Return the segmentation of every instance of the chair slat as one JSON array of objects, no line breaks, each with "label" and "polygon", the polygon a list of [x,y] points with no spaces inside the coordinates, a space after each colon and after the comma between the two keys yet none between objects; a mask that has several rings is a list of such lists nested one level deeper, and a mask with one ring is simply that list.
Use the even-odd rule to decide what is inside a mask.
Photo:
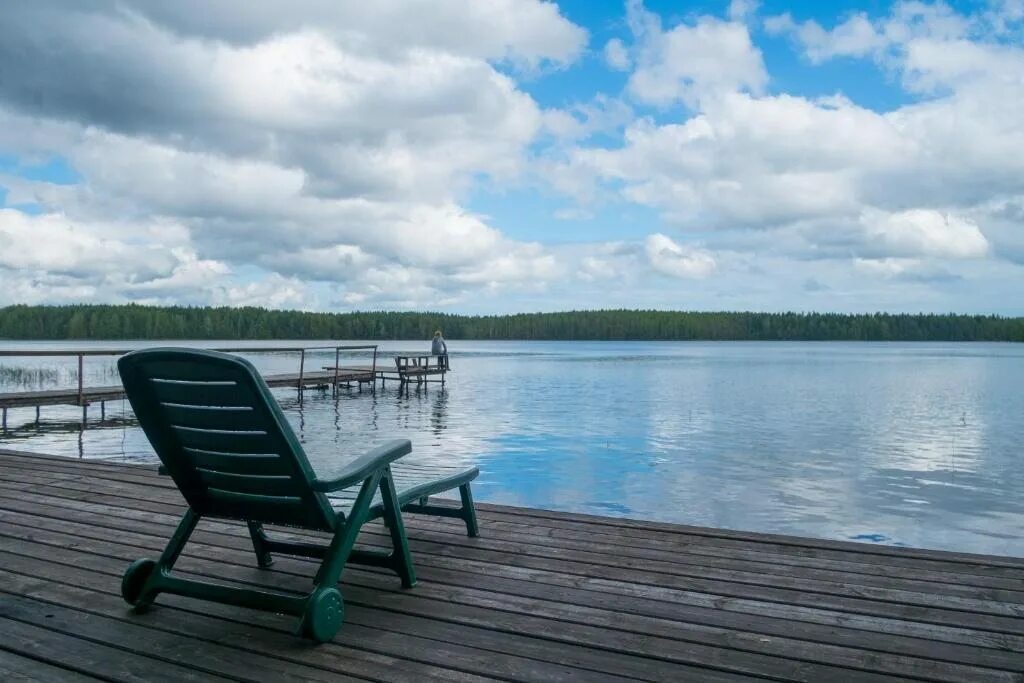
[{"label": "chair slat", "polygon": [[253,453],[277,452],[278,442],[263,430],[216,430],[195,428],[172,424],[172,428],[183,447],[224,452]]},{"label": "chair slat", "polygon": [[261,413],[251,406],[212,406],[194,405],[171,402],[160,402],[161,410],[170,424],[189,427],[225,430],[257,430],[266,424],[266,419]]},{"label": "chair slat", "polygon": [[306,501],[301,497],[297,496],[279,496],[248,493],[214,488],[210,488],[206,490],[210,497],[216,500],[229,503],[259,506],[298,506],[305,505]]},{"label": "chair slat", "polygon": [[237,366],[225,364],[194,362],[193,358],[182,355],[176,358],[165,357],[161,358],[150,357],[147,361],[146,373],[148,377],[165,379],[184,384],[189,383],[200,384],[218,382],[238,382],[245,379],[246,373]]},{"label": "chair slat", "polygon": [[199,406],[254,406],[253,395],[235,383],[203,384],[188,384],[150,379],[149,383],[159,402],[199,405]]},{"label": "chair slat", "polygon": [[287,475],[239,474],[208,469],[199,467],[198,470],[204,483],[212,490],[220,490],[240,493],[274,497],[283,496],[301,498],[303,493],[303,485]]},{"label": "chair slat", "polygon": [[191,461],[196,467],[233,474],[290,475],[294,472],[293,466],[276,453],[245,453],[216,451],[185,447],[185,451],[190,457]]}]

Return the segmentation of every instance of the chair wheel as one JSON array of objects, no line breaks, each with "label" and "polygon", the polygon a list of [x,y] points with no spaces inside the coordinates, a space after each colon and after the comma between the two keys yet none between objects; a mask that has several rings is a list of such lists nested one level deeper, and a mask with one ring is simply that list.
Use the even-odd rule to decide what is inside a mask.
[{"label": "chair wheel", "polygon": [[340,593],[335,587],[316,590],[307,603],[303,617],[303,635],[318,643],[323,643],[331,641],[340,628],[344,618],[344,604]]},{"label": "chair wheel", "polygon": [[124,573],[121,586],[121,593],[126,602],[134,606],[145,606],[139,602],[145,586],[156,567],[156,563],[153,559],[144,558],[132,562]]}]

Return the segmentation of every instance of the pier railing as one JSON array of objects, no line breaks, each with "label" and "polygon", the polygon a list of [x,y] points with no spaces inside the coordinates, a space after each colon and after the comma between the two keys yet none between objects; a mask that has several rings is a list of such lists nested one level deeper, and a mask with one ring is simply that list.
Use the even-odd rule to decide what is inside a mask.
[{"label": "pier railing", "polygon": [[[277,376],[274,386],[281,386],[286,381],[290,384],[294,381],[301,400],[304,389],[309,382],[331,383],[336,394],[339,382],[347,381],[340,366],[342,351],[372,351],[372,367],[365,374],[371,378],[376,378],[377,368],[378,344],[334,344],[328,345],[294,346],[251,346],[215,347],[210,350],[231,353],[299,353],[299,375]],[[71,403],[83,407],[83,423],[91,389],[95,393],[95,388],[86,387],[84,383],[84,362],[86,357],[124,355],[138,349],[110,348],[66,349],[12,349],[0,350],[0,357],[68,357],[77,359],[77,388],[68,388],[64,394],[65,400],[49,401],[44,404]],[[334,350],[333,378],[328,372],[309,373],[306,369],[306,352]],[[3,413],[3,429],[6,429],[6,414],[9,407],[20,405],[33,405],[30,396],[33,392],[0,395],[0,407]],[[38,419],[39,403],[35,403]],[[93,400],[104,400],[93,396]]]},{"label": "pier railing", "polygon": [[[231,353],[261,353],[294,352],[300,353],[300,363],[298,387],[301,391],[303,385],[306,351],[335,350],[335,382],[337,382],[341,350],[373,350],[373,370],[375,374],[378,345],[323,345],[321,346],[289,347],[217,347],[210,350]],[[84,358],[88,356],[121,356],[138,349],[22,349],[20,350],[0,350],[0,357],[77,357],[78,380],[77,387],[79,405],[83,402],[84,391],[83,380]]]}]

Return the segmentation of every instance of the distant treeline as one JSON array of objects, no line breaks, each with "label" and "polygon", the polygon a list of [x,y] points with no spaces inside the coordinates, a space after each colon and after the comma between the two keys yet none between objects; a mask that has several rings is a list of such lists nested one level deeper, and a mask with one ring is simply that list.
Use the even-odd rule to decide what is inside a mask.
[{"label": "distant treeline", "polygon": [[0,338],[60,340],[87,339],[427,339],[439,328],[451,339],[613,340],[852,340],[881,341],[1024,341],[1024,319],[977,315],[766,313],[742,312],[685,312],[642,310],[608,310],[478,316],[423,312],[377,312],[321,313],[254,308],[166,307],[125,305],[15,306],[0,308]]}]

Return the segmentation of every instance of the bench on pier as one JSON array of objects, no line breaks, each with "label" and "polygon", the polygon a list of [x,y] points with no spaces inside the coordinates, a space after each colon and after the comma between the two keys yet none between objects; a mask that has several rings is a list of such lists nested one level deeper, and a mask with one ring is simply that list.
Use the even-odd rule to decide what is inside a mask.
[{"label": "bench on pier", "polygon": [[444,384],[446,374],[450,369],[448,355],[427,355],[413,356],[395,356],[396,371],[402,384],[414,381],[421,382],[428,381],[426,377],[440,375],[440,382]]}]

